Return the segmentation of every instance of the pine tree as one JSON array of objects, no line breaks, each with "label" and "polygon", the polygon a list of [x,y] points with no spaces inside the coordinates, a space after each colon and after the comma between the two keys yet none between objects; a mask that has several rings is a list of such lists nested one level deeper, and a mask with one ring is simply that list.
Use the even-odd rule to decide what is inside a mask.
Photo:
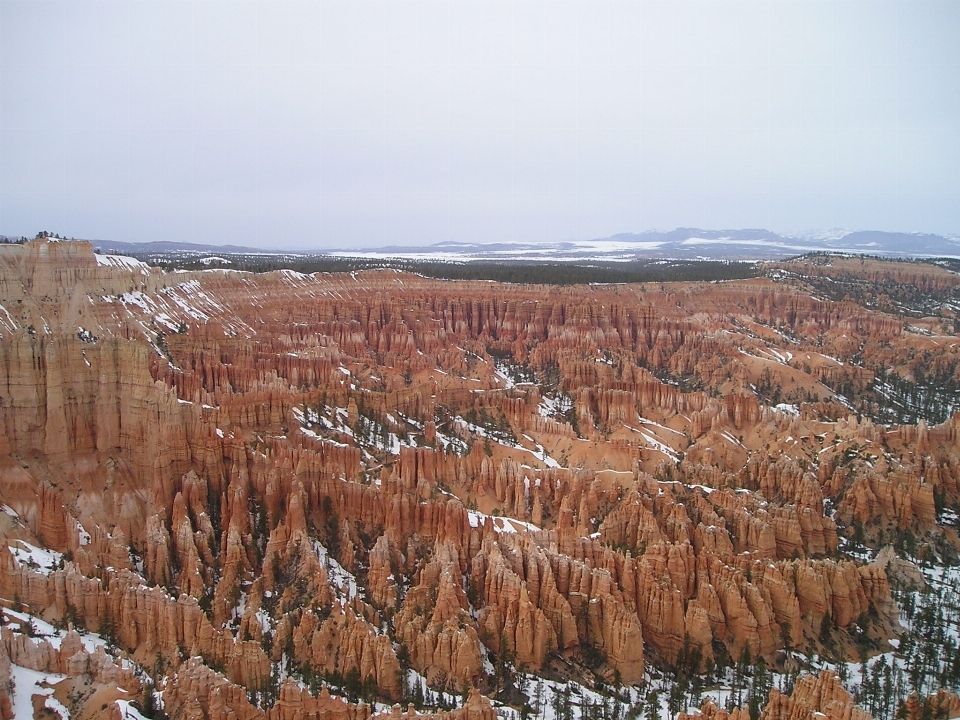
[{"label": "pine tree", "polygon": [[646,716],[646,720],[659,720],[660,707],[659,702],[659,694],[655,689],[647,696]]}]

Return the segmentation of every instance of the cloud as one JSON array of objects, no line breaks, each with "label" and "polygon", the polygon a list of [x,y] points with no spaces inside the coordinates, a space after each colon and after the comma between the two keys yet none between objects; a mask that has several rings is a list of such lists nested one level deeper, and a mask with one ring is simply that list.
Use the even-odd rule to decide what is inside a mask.
[{"label": "cloud", "polygon": [[133,240],[182,239],[307,247],[364,246],[442,241],[553,240],[675,226],[730,227],[764,225],[784,231],[839,226],[950,232],[960,231],[960,77],[955,71],[960,53],[950,30],[960,25],[960,6],[950,2],[566,2],[277,2],[34,3],[5,0],[0,6],[0,158],[0,232],[32,234],[42,227],[77,236]]}]

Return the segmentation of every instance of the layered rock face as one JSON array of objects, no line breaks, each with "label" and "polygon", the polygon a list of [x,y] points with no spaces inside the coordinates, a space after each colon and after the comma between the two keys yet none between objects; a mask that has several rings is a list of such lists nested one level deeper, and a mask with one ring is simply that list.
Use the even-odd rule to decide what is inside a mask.
[{"label": "layered rock face", "polygon": [[[902,322],[848,303],[830,303],[764,279],[731,283],[565,288],[443,282],[390,271],[314,276],[295,273],[173,272],[97,259],[88,244],[36,242],[0,250],[0,500],[10,512],[0,516],[0,593],[40,617],[113,632],[119,653],[145,670],[173,718],[331,717],[367,720],[371,705],[345,701],[319,689],[390,703],[408,701],[414,671],[434,688],[468,695],[463,707],[437,720],[492,720],[492,706],[479,694],[501,691],[507,667],[627,684],[641,683],[650,664],[671,665],[695,652],[703,668],[723,656],[778,659],[781,649],[822,650],[826,628],[839,639],[860,622],[881,642],[895,629],[897,616],[885,570],[840,556],[838,526],[923,531],[936,522],[935,499],[960,497],[957,423],[887,429],[851,418],[829,423],[810,414],[833,398],[816,367],[850,361],[849,334],[865,338],[859,353],[908,353]],[[775,374],[810,400],[779,407],[755,390]],[[20,550],[22,541],[63,553],[55,567],[32,567]],[[81,665],[108,674],[100,659]],[[829,715],[821,700],[802,702]],[[681,387],[666,376],[697,380]]]}]

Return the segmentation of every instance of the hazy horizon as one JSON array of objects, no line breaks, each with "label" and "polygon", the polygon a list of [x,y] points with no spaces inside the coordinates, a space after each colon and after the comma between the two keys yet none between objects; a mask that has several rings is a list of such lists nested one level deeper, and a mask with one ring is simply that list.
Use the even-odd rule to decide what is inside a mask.
[{"label": "hazy horizon", "polygon": [[131,242],[173,241],[314,250],[462,242],[562,242],[666,228],[764,228],[784,235],[835,227],[960,235],[960,56],[960,5],[952,2],[901,1],[699,2],[325,2],[0,2],[0,234],[32,236],[41,229],[89,239]]},{"label": "hazy horizon", "polygon": [[[226,248],[233,247],[257,251],[264,250],[280,252],[311,253],[335,252],[342,255],[351,251],[365,252],[397,248],[415,250],[444,245],[489,246],[501,244],[509,246],[540,245],[545,247],[615,241],[620,238],[675,234],[685,230],[712,235],[729,232],[731,238],[740,237],[742,243],[744,233],[768,232],[785,240],[805,241],[809,243],[822,242],[827,250],[831,248],[830,241],[838,241],[846,237],[864,233],[876,233],[929,238],[936,237],[949,241],[960,242],[960,234],[938,233],[927,233],[923,231],[890,231],[873,228],[834,228],[793,233],[776,231],[769,228],[703,228],[680,227],[671,229],[655,228],[639,231],[625,231],[602,237],[560,238],[545,238],[534,241],[518,241],[495,240],[486,241],[444,240],[421,244],[375,244],[350,247],[314,247],[307,245],[287,245],[282,237],[264,238],[276,242],[258,242],[256,238],[249,244],[233,242],[228,238],[221,241],[194,241],[171,237],[155,240],[134,240],[112,237],[80,237],[58,230],[45,228],[35,233],[6,234],[0,231],[0,236],[10,240],[24,238],[35,239],[43,232],[51,233],[50,237],[57,235],[64,239],[102,244],[108,248],[112,243],[120,246],[132,244],[168,243]],[[905,256],[913,256],[908,247],[904,248]],[[866,247],[856,252],[870,253],[870,248]],[[844,252],[852,249],[837,247],[837,251]]]}]

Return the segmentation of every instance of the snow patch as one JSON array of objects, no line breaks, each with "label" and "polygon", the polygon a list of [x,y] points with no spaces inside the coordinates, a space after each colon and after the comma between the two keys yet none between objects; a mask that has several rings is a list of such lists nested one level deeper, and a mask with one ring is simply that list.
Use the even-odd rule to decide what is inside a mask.
[{"label": "snow patch", "polygon": [[16,665],[11,665],[11,677],[14,687],[13,709],[15,718],[34,718],[32,697],[39,694],[45,698],[45,706],[64,720],[70,720],[70,716],[66,708],[53,697],[54,688],[49,686],[64,680],[67,676],[50,673],[43,673]]},{"label": "snow patch", "polygon": [[20,539],[13,539],[8,541],[8,547],[11,553],[20,565],[25,565],[44,574],[48,574],[57,568],[62,560],[62,554],[48,549],[40,548]]},{"label": "snow patch", "polygon": [[468,516],[471,527],[475,528],[482,527],[488,517],[492,519],[495,531],[505,533],[515,533],[523,530],[531,532],[537,532],[541,529],[532,523],[531,523],[504,516],[491,516],[472,510],[468,510]]},{"label": "snow patch", "polygon": [[150,267],[145,263],[129,256],[104,254],[97,254],[95,255],[98,266],[102,266],[130,270],[146,270]]}]

